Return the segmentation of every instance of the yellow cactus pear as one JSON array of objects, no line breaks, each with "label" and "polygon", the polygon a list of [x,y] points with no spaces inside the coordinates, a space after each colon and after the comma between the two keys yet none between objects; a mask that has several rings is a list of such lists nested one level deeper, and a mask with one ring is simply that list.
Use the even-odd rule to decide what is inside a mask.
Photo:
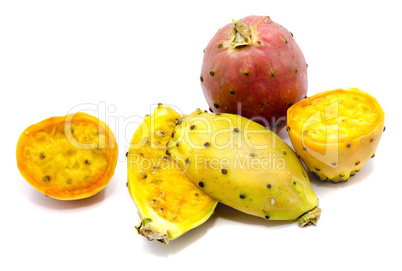
[{"label": "yellow cactus pear", "polygon": [[320,180],[325,181],[337,182],[346,181],[358,171],[375,153],[384,129],[384,111],[374,97],[356,88],[349,89],[338,89],[322,92],[301,101],[289,108],[287,120],[289,136],[296,152],[307,166],[310,172],[314,173]]},{"label": "yellow cactus pear", "polygon": [[146,118],[133,136],[127,156],[128,174],[128,188],[131,196],[138,210],[142,223],[136,228],[138,233],[146,237],[150,240],[156,240],[166,244],[170,241],[177,238],[189,230],[201,225],[213,214],[217,201],[208,196],[189,180],[185,175],[181,174],[181,170],[168,154],[166,145],[180,117],[173,109],[167,106],[159,105],[151,115]]},{"label": "yellow cactus pear", "polygon": [[176,127],[168,145],[168,149],[171,156],[181,167],[188,178],[207,194],[225,204],[243,212],[269,220],[294,220],[299,218],[299,225],[304,226],[316,222],[321,210],[318,206],[318,200],[311,187],[307,173],[292,149],[274,133],[256,122],[234,114],[214,114],[201,112],[195,116],[182,118]]}]

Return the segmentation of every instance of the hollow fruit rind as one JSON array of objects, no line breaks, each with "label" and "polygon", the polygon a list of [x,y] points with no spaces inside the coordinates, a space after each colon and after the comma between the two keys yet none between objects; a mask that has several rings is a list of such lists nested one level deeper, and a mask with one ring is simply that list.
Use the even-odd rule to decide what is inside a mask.
[{"label": "hollow fruit rind", "polygon": [[117,161],[118,147],[113,133],[106,124],[95,117],[81,112],[58,117],[52,117],[30,126],[23,131],[17,143],[16,155],[18,168],[23,177],[35,188],[47,196],[62,200],[75,200],[89,197],[99,192],[108,184],[114,173]]},{"label": "hollow fruit rind", "polygon": [[269,220],[294,220],[302,217],[299,222],[301,226],[315,224],[321,211],[318,207],[318,200],[311,187],[307,173],[292,149],[274,133],[257,123],[243,117],[232,114],[215,114],[200,112],[197,116],[183,118],[176,127],[168,146],[171,157],[183,168],[185,175],[207,194],[225,204],[245,213]]},{"label": "hollow fruit rind", "polygon": [[323,181],[342,182],[346,181],[363,167],[365,163],[374,156],[384,129],[384,111],[374,97],[356,88],[338,89],[321,92],[297,103],[288,109],[288,133],[295,151],[313,174]]},{"label": "hollow fruit rind", "polygon": [[133,136],[127,156],[128,176],[128,186],[129,192],[138,210],[141,221],[140,225],[136,227],[138,233],[146,237],[150,240],[156,240],[166,244],[192,229],[202,224],[213,214],[217,201],[208,196],[190,181],[182,172],[181,168],[171,159],[166,146],[172,134],[173,130],[181,116],[170,107],[159,104],[152,114],[146,117]]}]

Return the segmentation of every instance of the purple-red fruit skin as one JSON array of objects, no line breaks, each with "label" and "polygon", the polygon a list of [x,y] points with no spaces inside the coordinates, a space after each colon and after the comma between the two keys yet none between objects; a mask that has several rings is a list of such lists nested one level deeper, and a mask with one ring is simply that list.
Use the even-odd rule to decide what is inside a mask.
[{"label": "purple-red fruit skin", "polygon": [[240,20],[252,31],[251,45],[246,45],[234,47],[231,42],[234,24],[229,24],[218,30],[205,49],[200,78],[203,93],[211,110],[215,113],[233,113],[252,119],[276,132],[280,131],[286,124],[286,115],[288,107],[305,98],[307,91],[307,65],[302,52],[294,39],[293,34],[280,25],[274,22],[267,16],[249,16]]}]

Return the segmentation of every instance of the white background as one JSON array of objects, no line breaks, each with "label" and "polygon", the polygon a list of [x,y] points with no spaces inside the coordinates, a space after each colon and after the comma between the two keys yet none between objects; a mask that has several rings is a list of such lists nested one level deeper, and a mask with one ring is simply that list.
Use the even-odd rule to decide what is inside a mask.
[{"label": "white background", "polygon": [[[81,1],[2,1],[0,5],[0,49],[1,131],[0,226],[0,270],[192,270],[348,270],[369,268],[373,270],[401,270],[400,252],[402,239],[401,218],[402,181],[400,161],[402,68],[402,22],[398,1],[251,1]],[[270,222],[249,216],[220,205],[209,221],[167,245],[148,241],[133,229],[140,221],[126,187],[126,168],[125,153],[132,136],[143,116],[150,113],[151,106],[159,102],[175,105],[187,114],[197,108],[208,109],[200,87],[199,77],[204,48],[219,28],[231,22],[231,18],[242,18],[248,15],[267,15],[293,33],[308,62],[309,96],[321,91],[343,87],[357,87],[375,96],[385,110],[387,127],[374,158],[369,161],[356,176],[341,184],[322,183],[312,179],[312,186],[320,201],[322,214],[317,227],[300,228],[295,222]],[[15,149],[19,135],[28,126],[51,116],[59,116],[85,109],[107,122],[116,135],[119,145],[119,159],[114,177],[102,192],[85,200],[65,202],[47,198],[29,185],[21,176],[16,166]],[[286,133],[279,134],[289,143]]]}]

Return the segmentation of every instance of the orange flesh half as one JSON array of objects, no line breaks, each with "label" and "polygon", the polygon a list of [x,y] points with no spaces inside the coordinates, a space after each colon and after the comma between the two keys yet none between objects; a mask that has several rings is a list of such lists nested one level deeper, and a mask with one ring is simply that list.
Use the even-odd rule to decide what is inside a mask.
[{"label": "orange flesh half", "polygon": [[22,175],[32,186],[46,195],[54,198],[66,200],[85,198],[97,193],[105,187],[113,175],[117,160],[117,145],[113,134],[105,124],[94,117],[83,113],[77,113],[66,116],[50,118],[28,127],[21,135],[17,145],[17,164]]}]

